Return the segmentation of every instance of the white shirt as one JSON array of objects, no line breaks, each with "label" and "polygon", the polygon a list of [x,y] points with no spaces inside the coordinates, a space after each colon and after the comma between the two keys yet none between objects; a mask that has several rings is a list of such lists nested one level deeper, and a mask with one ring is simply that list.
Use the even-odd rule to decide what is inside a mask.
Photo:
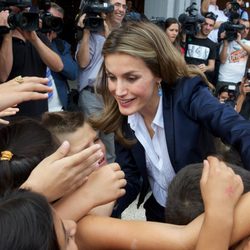
[{"label": "white shirt", "polygon": [[141,115],[138,113],[128,116],[128,122],[132,130],[134,130],[136,136],[139,141],[145,149],[146,163],[147,170],[149,182],[154,196],[157,201],[161,206],[165,207],[166,205],[167,193],[168,187],[171,181],[175,175],[175,172],[170,161],[166,140],[164,127],[162,107],[162,97],[160,97],[160,100],[156,115],[151,125],[154,132],[153,138],[151,139],[148,131]]},{"label": "white shirt", "polygon": [[[228,18],[221,9],[220,11],[217,5],[212,5],[210,4],[208,8],[208,12],[212,12],[216,15],[218,16],[216,20],[216,22],[224,22],[228,21]],[[218,30],[220,29],[214,29],[209,33],[208,37],[209,39],[216,43],[218,43]]]},{"label": "white shirt", "polygon": [[[227,58],[225,63],[223,64],[221,63],[219,68],[219,72],[218,81],[228,82],[237,83],[241,81],[244,75],[248,58],[248,53],[235,41],[229,42],[229,43],[227,51]],[[242,43],[248,45],[246,46],[250,46],[250,41],[246,40],[247,39],[242,39],[241,41]],[[220,50],[221,52],[223,44],[220,49]]]},{"label": "white shirt", "polygon": [[50,69],[47,66],[46,76],[49,80],[48,86],[52,87],[53,91],[53,92],[49,94],[48,101],[48,111],[51,112],[61,111],[63,110],[62,107],[63,107],[58,95],[58,93],[54,80],[54,78],[52,77]]}]

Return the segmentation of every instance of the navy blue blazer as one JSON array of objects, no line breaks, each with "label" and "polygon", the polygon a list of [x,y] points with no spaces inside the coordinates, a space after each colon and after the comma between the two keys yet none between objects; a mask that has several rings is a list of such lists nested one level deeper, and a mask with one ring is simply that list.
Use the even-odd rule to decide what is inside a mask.
[{"label": "navy blue blazer", "polygon": [[[163,104],[164,126],[169,156],[173,167],[176,172],[187,165],[193,163],[202,162],[205,157],[214,152],[212,135],[219,137],[225,142],[234,146],[239,152],[245,167],[250,170],[250,122],[246,120],[241,116],[229,105],[220,103],[212,94],[205,83],[198,77],[190,79],[182,79],[177,82],[176,85],[163,92]],[[118,214],[124,210],[136,197],[140,191],[139,204],[143,201],[149,187],[146,168],[145,153],[143,146],[138,142],[129,149],[116,142],[116,162],[118,162],[125,173],[127,181],[126,191],[126,195],[118,200],[116,208]],[[127,137],[135,138],[135,135],[125,120],[124,127],[124,132]]]}]

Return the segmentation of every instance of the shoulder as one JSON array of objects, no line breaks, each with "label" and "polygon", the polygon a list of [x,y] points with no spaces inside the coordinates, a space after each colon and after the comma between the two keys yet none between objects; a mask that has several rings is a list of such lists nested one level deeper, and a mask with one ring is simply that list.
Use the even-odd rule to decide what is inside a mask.
[{"label": "shoulder", "polygon": [[185,77],[181,78],[176,81],[175,85],[170,88],[165,93],[166,99],[174,98],[174,102],[178,102],[180,101],[183,103],[192,99],[194,95],[198,95],[199,93],[203,91],[210,92],[209,89],[208,85],[203,81],[201,77],[197,76],[190,78],[189,77]]},{"label": "shoulder", "polygon": [[207,87],[208,89],[208,85],[204,82],[200,76],[196,76],[191,78],[187,77],[184,77],[177,80],[176,85],[177,88],[183,89],[191,91],[193,90],[191,89],[197,86]]},{"label": "shoulder", "polygon": [[207,84],[205,83],[201,77],[197,76],[194,77],[190,78],[188,78],[186,77],[178,80],[176,84],[176,87],[174,95],[175,95],[176,99],[180,99],[180,100],[183,104],[188,103],[193,100],[197,98],[196,97],[204,95],[202,94],[208,95],[206,94],[212,95]]}]

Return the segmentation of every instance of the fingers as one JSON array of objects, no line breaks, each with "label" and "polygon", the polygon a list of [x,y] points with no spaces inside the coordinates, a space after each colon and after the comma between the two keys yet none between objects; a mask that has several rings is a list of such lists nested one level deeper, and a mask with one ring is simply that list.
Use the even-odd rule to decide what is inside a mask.
[{"label": "fingers", "polygon": [[112,164],[107,164],[115,171],[120,170],[121,169],[119,165],[120,164],[114,163],[110,163]]},{"label": "fingers", "polygon": [[64,141],[58,149],[53,154],[48,157],[45,158],[39,165],[41,164],[46,165],[48,165],[56,161],[64,158],[68,153],[70,149],[70,145],[68,141]]},{"label": "fingers", "polygon": [[101,149],[100,145],[99,144],[95,144],[88,148],[83,150],[80,152],[73,155],[67,157],[63,159],[63,162],[64,166],[68,166],[73,167],[71,168],[75,170],[75,173],[79,173],[86,169],[90,168],[89,171],[91,172],[99,166],[98,162],[103,156],[103,154],[100,149]]},{"label": "fingers", "polygon": [[200,183],[202,184],[207,182],[209,174],[209,164],[208,160],[204,160],[203,163],[203,169]]},{"label": "fingers", "polygon": [[2,119],[0,119],[0,124],[4,125],[8,125],[9,123],[9,121]]},{"label": "fingers", "polygon": [[11,116],[11,115],[15,115],[19,110],[18,108],[14,108],[10,107],[12,108],[8,108],[0,112],[0,117]]},{"label": "fingers", "polygon": [[21,84],[35,83],[44,84],[48,84],[49,80],[48,78],[34,77],[23,77],[23,81],[25,81]]}]

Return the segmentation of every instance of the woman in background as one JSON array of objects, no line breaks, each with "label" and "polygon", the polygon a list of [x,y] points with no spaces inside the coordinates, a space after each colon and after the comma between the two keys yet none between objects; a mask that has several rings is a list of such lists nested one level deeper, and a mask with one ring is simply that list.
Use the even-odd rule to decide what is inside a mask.
[{"label": "woman in background", "polygon": [[167,36],[173,45],[184,55],[184,49],[181,45],[181,35],[180,30],[181,32],[181,26],[177,19],[175,18],[167,18],[165,21],[165,32]]}]

